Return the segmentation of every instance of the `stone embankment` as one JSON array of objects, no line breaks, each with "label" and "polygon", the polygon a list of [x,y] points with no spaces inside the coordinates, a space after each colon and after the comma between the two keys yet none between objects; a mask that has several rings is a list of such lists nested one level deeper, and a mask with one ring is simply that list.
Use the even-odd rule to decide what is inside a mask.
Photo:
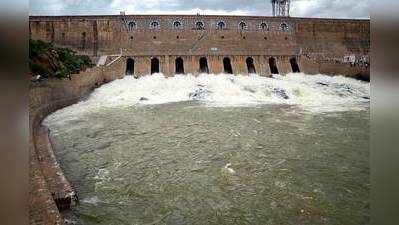
[{"label": "stone embankment", "polygon": [[76,202],[77,198],[73,189],[64,176],[62,171],[54,155],[47,128],[41,125],[42,120],[51,113],[59,109],[78,102],[83,97],[88,95],[93,90],[103,84],[116,79],[124,77],[117,68],[121,66],[122,61],[117,61],[111,65],[92,68],[78,74],[72,75],[70,80],[51,79],[35,83],[31,83],[29,94],[29,118],[30,122],[29,126],[30,138],[29,146],[30,166],[29,219],[31,225],[42,225],[64,224],[61,212],[70,209]]}]

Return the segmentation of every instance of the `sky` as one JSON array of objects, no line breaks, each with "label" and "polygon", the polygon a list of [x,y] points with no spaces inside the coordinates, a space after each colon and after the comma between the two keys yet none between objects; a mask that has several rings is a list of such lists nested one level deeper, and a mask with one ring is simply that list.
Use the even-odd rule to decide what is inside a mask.
[{"label": "sky", "polygon": [[[119,14],[121,10],[129,14],[196,14],[198,13],[208,15],[241,15],[264,16],[271,16],[272,13],[270,0],[30,0],[30,15],[98,15]],[[359,19],[366,18],[370,18],[369,11],[369,0],[292,0],[291,7],[291,17],[309,17],[332,18],[354,18]]]}]

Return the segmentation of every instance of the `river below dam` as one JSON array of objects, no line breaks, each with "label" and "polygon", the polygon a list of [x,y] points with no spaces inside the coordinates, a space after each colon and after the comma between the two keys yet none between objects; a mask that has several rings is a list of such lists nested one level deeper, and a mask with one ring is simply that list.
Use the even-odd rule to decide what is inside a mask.
[{"label": "river below dam", "polygon": [[103,85],[81,102],[57,111],[46,118],[43,123],[49,127],[55,154],[68,180],[75,188],[81,202],[72,210],[76,218],[75,224],[132,225],[203,225],[207,224],[222,225],[232,224],[271,225],[325,224],[330,225],[360,225],[369,224],[369,210],[370,172],[369,163],[370,83],[338,76],[332,77],[321,75],[289,74],[285,76],[275,75],[273,79],[258,76],[208,75],[193,76],[185,75],[165,78],[161,73],[136,79],[129,76]]}]

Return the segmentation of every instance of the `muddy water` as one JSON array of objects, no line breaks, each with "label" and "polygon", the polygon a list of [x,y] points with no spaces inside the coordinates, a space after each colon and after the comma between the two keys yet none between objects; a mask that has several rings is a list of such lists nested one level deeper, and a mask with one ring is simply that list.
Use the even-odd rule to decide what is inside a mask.
[{"label": "muddy water", "polygon": [[[369,107],[366,101],[368,88],[362,83],[357,86],[345,81],[352,91],[348,93],[326,90],[327,101],[316,105],[298,97],[293,104],[295,89],[285,83],[280,87],[288,97],[278,94],[283,103],[242,105],[241,101],[236,105],[230,103],[219,106],[206,104],[224,96],[211,88],[214,82],[199,86],[202,91],[198,92],[198,84],[189,83],[191,96],[188,100],[174,101],[179,97],[174,96],[173,101],[160,104],[151,104],[152,99],[159,98],[154,92],[134,94],[138,89],[123,92],[111,84],[97,91],[86,101],[57,112],[46,119],[45,124],[50,127],[56,155],[67,177],[77,190],[81,202],[73,212],[79,219],[78,224],[174,224],[218,224],[332,224],[358,225],[369,223]],[[305,84],[313,88],[313,84],[321,88],[338,87],[325,81],[316,80]],[[118,104],[115,93],[121,96],[137,96],[131,104]],[[242,99],[246,96],[226,89],[224,94],[232,93]],[[345,98],[345,105],[335,105],[339,98]],[[132,82],[144,82],[121,80],[119,86]],[[239,90],[255,93],[246,87]],[[186,83],[175,92],[185,90]],[[199,97],[201,101],[193,99],[193,95]],[[294,83],[304,83],[295,79]],[[131,98],[124,97],[126,102]]]}]

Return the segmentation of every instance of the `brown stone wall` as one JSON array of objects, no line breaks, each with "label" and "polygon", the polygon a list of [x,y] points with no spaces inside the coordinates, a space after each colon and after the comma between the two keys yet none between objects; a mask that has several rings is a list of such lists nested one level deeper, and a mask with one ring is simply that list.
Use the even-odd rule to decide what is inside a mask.
[{"label": "brown stone wall", "polygon": [[[188,73],[198,73],[198,59],[202,56],[206,56],[212,73],[222,72],[221,60],[226,56],[230,57],[233,63],[234,73],[248,74],[245,63],[246,56],[254,59],[257,72],[263,75],[270,75],[268,61],[269,57],[275,57],[281,73],[291,72],[289,61],[290,57],[297,57],[301,71],[308,73],[347,74],[360,73],[369,69],[356,64],[355,69],[348,70],[341,64],[349,64],[343,58],[352,55],[358,59],[364,56],[369,63],[370,35],[370,20],[362,20],[291,18],[259,17],[245,16],[186,16],[128,15],[126,16],[69,16],[47,17],[30,17],[30,34],[32,38],[39,39],[52,42],[59,46],[71,47],[83,54],[88,54],[94,56],[118,54],[122,50],[123,56],[135,58],[135,74],[140,75],[150,74],[150,61],[152,57],[157,57],[160,61],[161,72],[171,76],[174,72],[174,61],[176,57],[182,56]],[[205,25],[203,30],[198,30],[195,25],[199,20]],[[152,29],[149,25],[154,21],[159,22],[159,29]],[[220,20],[226,24],[225,29],[217,29],[217,24]],[[174,21],[178,21],[183,25],[178,28],[173,27]],[[246,29],[239,29],[239,22],[245,22]],[[287,30],[280,29],[283,22],[288,26]],[[267,29],[261,29],[261,23],[267,24]],[[135,22],[135,26],[128,25]]]},{"label": "brown stone wall", "polygon": [[96,87],[106,82],[123,77],[123,73],[119,70],[123,66],[122,59],[107,67],[96,67],[77,74],[73,75],[71,80],[64,80],[52,79],[38,83],[32,83],[30,88],[29,99],[30,139],[30,195],[29,193],[30,224],[39,225],[63,224],[59,209],[68,208],[73,202],[74,192],[67,180],[65,178],[56,160],[52,151],[51,143],[48,137],[47,129],[41,126],[41,121],[51,112],[79,101],[82,97],[90,93]]}]

